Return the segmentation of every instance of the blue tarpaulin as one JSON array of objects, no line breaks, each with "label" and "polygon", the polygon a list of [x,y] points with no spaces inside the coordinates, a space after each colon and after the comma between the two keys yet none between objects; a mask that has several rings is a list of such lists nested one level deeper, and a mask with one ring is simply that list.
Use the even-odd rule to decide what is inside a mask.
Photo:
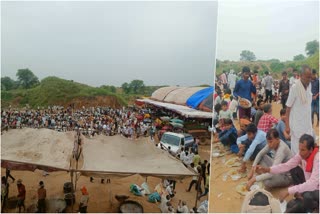
[{"label": "blue tarpaulin", "polygon": [[199,91],[194,94],[190,97],[189,98],[186,103],[189,107],[196,109],[201,102],[214,92],[214,87],[212,86],[207,88],[206,88]]}]

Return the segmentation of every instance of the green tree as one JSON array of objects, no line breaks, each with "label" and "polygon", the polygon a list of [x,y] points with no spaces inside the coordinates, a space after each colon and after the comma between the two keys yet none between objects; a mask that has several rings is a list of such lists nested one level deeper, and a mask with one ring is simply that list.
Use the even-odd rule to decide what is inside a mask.
[{"label": "green tree", "polygon": [[311,41],[307,43],[306,42],[306,46],[305,50],[307,55],[310,56],[318,52],[319,50],[319,42],[316,40],[312,40],[314,41]]},{"label": "green tree", "polygon": [[255,61],[256,59],[256,57],[254,53],[248,50],[243,50],[240,54],[240,60],[243,61]]},{"label": "green tree", "polygon": [[124,93],[128,94],[130,92],[130,88],[128,83],[126,82],[122,84],[121,87]]},{"label": "green tree", "polygon": [[274,62],[270,64],[270,69],[271,67],[272,71],[276,72],[277,71],[282,71],[285,67],[286,66],[282,63]]},{"label": "green tree", "polygon": [[103,85],[99,87],[102,88],[110,92],[115,93],[116,93],[116,87],[115,86]]},{"label": "green tree", "polygon": [[143,94],[144,92],[145,86],[143,81],[141,80],[132,80],[129,85],[130,91],[134,93],[135,94]]},{"label": "green tree", "polygon": [[304,60],[305,58],[306,57],[302,54],[301,54],[294,56],[293,60],[296,61]]},{"label": "green tree", "polygon": [[9,90],[16,89],[18,87],[18,83],[17,82],[13,80],[9,77],[5,76],[7,77],[1,77],[1,90],[7,91]]},{"label": "green tree", "polygon": [[22,87],[27,89],[32,87],[39,83],[38,77],[35,76],[32,71],[27,68],[25,69],[19,69],[16,75],[18,77],[19,85],[23,86]]}]

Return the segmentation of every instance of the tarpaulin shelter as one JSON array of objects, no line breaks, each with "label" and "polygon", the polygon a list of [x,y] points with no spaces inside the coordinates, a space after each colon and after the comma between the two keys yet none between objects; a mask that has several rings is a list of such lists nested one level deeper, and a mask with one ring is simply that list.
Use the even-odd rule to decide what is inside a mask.
[{"label": "tarpaulin shelter", "polygon": [[92,139],[86,139],[85,143],[83,146],[83,165],[80,173],[87,176],[99,175],[103,177],[103,175],[120,176],[127,176],[137,174],[144,176],[151,176],[165,178],[174,178],[183,179],[184,177],[197,175],[192,171],[184,166],[181,161],[176,159],[167,152],[156,147],[153,143],[147,142],[146,138],[139,138],[134,141],[119,135],[113,136],[103,136],[99,135]]},{"label": "tarpaulin shelter", "polygon": [[91,173],[100,174],[111,174],[115,176],[122,176],[138,174],[160,177],[169,177],[182,178],[195,175],[194,171],[188,169],[179,161],[173,157],[171,157],[168,153],[157,148],[152,144],[146,142],[145,137],[138,140],[130,140],[119,135],[113,136],[97,136],[92,139],[86,139],[83,145],[82,155],[84,156],[82,169],[78,169],[78,165],[75,167],[71,165],[72,154],[75,138],[74,132],[59,132],[47,129],[40,129],[25,128],[21,129],[12,129],[5,133],[1,137],[1,167],[17,170],[26,170],[33,171],[36,169],[41,169],[51,171],[67,171],[82,172],[85,176]]},{"label": "tarpaulin shelter", "polygon": [[[213,97],[214,87],[182,87],[171,86],[165,87],[159,89],[152,93],[151,99],[139,99],[135,101],[141,105],[142,102],[153,105],[158,107],[162,107],[169,110],[174,111],[186,117],[191,118],[212,118],[212,116],[207,117],[202,115],[195,111],[192,111],[189,109],[200,110],[199,112],[212,112],[213,106]],[[178,107],[180,106],[184,106],[188,108]],[[191,111],[193,113],[187,113]]]},{"label": "tarpaulin shelter", "polygon": [[156,101],[149,99],[139,99],[137,100],[145,103],[158,107],[164,108],[177,113],[187,118],[194,118],[211,119],[213,116],[212,112],[207,112],[194,109],[186,106],[169,103],[167,103]]},{"label": "tarpaulin shelter", "polygon": [[21,129],[11,129],[1,136],[1,167],[17,170],[23,170],[34,171],[35,169],[39,169],[49,171],[68,171],[70,167],[70,160],[72,153],[74,138],[74,133],[70,132],[59,132],[47,129],[38,129],[25,128]]},{"label": "tarpaulin shelter", "polygon": [[186,102],[187,106],[188,106],[195,109],[204,101],[206,102],[203,104],[207,105],[205,106],[212,109],[213,105],[213,97],[214,87],[208,87],[198,91],[191,96],[190,96]]}]

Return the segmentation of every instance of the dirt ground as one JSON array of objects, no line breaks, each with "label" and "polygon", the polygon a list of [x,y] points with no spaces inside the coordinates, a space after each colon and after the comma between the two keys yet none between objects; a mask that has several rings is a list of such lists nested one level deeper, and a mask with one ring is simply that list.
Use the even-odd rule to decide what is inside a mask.
[{"label": "dirt ground", "polygon": [[[224,165],[224,161],[226,161],[233,157],[237,156],[234,154],[230,154],[223,157],[216,157],[211,159],[211,175],[212,173],[210,184],[210,189],[209,212],[222,213],[226,212],[229,213],[240,212],[244,196],[242,196],[236,192],[236,186],[241,183],[247,181],[247,178],[242,178],[236,181],[231,180],[230,176],[226,181],[222,180],[224,174],[228,172],[231,169],[238,168],[240,167],[235,167],[229,168]],[[273,114],[275,117],[280,118],[280,113],[281,105],[279,104],[273,103]],[[275,188],[270,192],[277,198],[279,193],[283,188]],[[317,136],[319,134],[319,127],[313,126]],[[253,163],[251,161],[250,165]],[[290,197],[286,200],[290,199]],[[238,124],[235,125],[238,126]]]},{"label": "dirt ground", "polygon": [[[128,195],[130,200],[138,201],[143,207],[145,212],[160,212],[158,205],[147,201],[147,196],[134,196],[129,190],[130,184],[134,184],[141,185],[146,179],[150,189],[152,191],[157,184],[161,182],[161,178],[151,177],[144,178],[139,175],[133,175],[133,176],[121,178],[114,177],[110,177],[112,183],[106,184],[101,184],[99,178],[94,179],[93,183],[91,183],[89,177],[81,176],[78,181],[76,192],[76,202],[73,208],[70,205],[67,209],[67,212],[77,212],[81,195],[80,188],[84,185],[87,187],[89,194],[88,212],[119,212],[119,202],[114,197],[116,194],[121,195]],[[64,198],[63,189],[64,182],[70,182],[70,175],[66,172],[54,172],[44,177],[41,170],[36,170],[35,172],[23,171],[11,171],[11,174],[17,179],[21,178],[26,188],[26,199],[25,203],[27,208],[36,203],[37,199],[37,190],[39,181],[44,181],[47,192],[47,198]],[[181,181],[177,181],[176,188],[176,196],[172,199],[172,203],[175,209],[176,208],[180,199],[186,201],[189,208],[195,207],[196,197],[196,192],[194,188],[189,192],[185,192],[192,178],[187,178]],[[206,145],[200,145],[199,149],[199,153],[202,159],[210,160],[210,150],[209,139]],[[16,196],[17,194],[17,189],[16,182],[11,184],[11,179],[9,178],[10,189],[9,190],[9,197]],[[201,198],[198,204],[202,201],[207,199],[209,197],[207,196]],[[16,209],[7,210],[4,212],[17,212]],[[1,168],[1,174],[5,176],[5,169]]]}]

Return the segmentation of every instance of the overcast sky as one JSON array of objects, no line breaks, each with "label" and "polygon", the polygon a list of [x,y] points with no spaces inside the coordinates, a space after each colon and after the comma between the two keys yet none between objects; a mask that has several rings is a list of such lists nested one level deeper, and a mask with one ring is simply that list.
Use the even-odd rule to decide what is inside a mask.
[{"label": "overcast sky", "polygon": [[29,68],[41,79],[48,76],[55,76],[95,86],[106,85],[114,85],[119,86],[123,83],[136,79],[144,80],[146,85],[176,85],[187,86],[212,83],[215,63],[217,14],[217,2],[1,2],[2,8],[1,19],[1,39],[2,45],[1,52],[1,76],[9,76],[16,79],[15,74],[19,68]]},{"label": "overcast sky", "polygon": [[249,50],[255,53],[257,59],[269,59],[276,58],[282,60],[292,60],[294,55],[302,54],[306,55],[305,50],[306,43],[315,39],[319,41],[319,1],[247,1],[243,0],[239,1],[224,1],[219,1],[218,23],[217,58],[223,60],[239,60],[241,51],[244,50]]}]

